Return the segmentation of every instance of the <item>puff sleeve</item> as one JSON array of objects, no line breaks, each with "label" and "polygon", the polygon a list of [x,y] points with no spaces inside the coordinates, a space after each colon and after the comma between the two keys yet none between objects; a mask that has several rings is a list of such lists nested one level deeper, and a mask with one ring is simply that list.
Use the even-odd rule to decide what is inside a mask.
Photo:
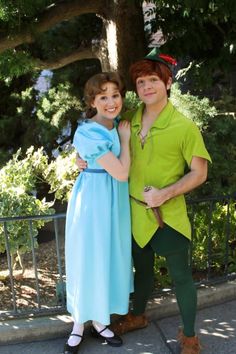
[{"label": "puff sleeve", "polygon": [[112,143],[111,139],[105,129],[97,125],[95,126],[90,123],[81,123],[78,127],[75,133],[73,141],[73,145],[81,157],[83,159],[87,161],[96,160],[100,158],[104,155],[111,151],[112,147]]}]

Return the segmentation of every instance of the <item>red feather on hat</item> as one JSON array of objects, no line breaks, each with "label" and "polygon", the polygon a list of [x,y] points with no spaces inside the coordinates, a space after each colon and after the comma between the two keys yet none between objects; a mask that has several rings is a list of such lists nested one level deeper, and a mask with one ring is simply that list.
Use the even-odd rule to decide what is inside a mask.
[{"label": "red feather on hat", "polygon": [[165,61],[171,64],[172,65],[177,65],[177,63],[176,59],[168,55],[164,54],[159,54],[159,57]]}]

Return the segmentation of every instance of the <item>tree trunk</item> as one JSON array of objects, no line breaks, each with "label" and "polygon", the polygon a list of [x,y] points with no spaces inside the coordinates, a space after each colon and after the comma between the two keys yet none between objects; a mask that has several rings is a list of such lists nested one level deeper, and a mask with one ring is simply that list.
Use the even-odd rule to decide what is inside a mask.
[{"label": "tree trunk", "polygon": [[128,71],[131,64],[132,63],[137,60],[144,57],[146,49],[146,43],[144,31],[144,24],[143,13],[142,8],[140,4],[142,2],[135,0],[131,1],[119,0],[119,6],[116,7],[117,15],[116,13],[117,22],[116,20],[117,30],[117,39],[118,61],[118,70],[123,76],[126,80],[127,88],[132,87],[131,81],[128,74]]},{"label": "tree trunk", "polygon": [[104,19],[104,23],[106,30],[108,58],[111,70],[118,70],[123,77],[125,81],[127,89],[134,88],[128,75],[130,64],[141,58],[145,55],[146,45],[144,30],[144,24],[142,7],[140,1],[134,0],[124,1],[126,0],[111,1],[106,14],[106,19]]}]

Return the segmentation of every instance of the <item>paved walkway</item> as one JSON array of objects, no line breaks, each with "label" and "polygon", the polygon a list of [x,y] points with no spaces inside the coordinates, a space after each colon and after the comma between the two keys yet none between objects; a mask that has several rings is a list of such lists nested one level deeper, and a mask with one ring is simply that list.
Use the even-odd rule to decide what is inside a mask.
[{"label": "paved walkway", "polygon": [[[167,297],[163,302],[157,299],[149,304],[148,315],[150,319],[150,323],[147,328],[127,334],[123,336],[124,344],[121,348],[113,348],[93,338],[87,333],[79,351],[82,354],[168,354],[179,353],[179,348],[176,339],[176,334],[180,321],[179,315],[170,314],[178,311],[173,297]],[[212,287],[199,291],[199,308],[204,307],[198,310],[196,325],[203,347],[202,354],[236,354],[236,282],[231,282],[217,287]],[[63,352],[63,346],[71,327],[71,323],[68,316],[59,316],[38,319],[35,323],[32,319],[11,322],[13,323],[0,322],[0,354],[59,354]],[[19,344],[10,344],[11,340],[19,341]],[[43,339],[48,336],[54,339]],[[63,326],[58,325],[62,322]],[[159,309],[159,317],[157,314]]]}]

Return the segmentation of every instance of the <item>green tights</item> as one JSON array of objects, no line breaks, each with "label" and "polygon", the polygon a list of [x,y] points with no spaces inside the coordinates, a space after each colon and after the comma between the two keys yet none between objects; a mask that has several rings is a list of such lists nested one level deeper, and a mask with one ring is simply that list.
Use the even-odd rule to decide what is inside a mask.
[{"label": "green tights", "polygon": [[148,244],[144,248],[140,248],[133,238],[133,258],[135,271],[134,284],[133,311],[134,315],[144,314],[147,301],[153,289],[154,281],[154,255],[155,253],[166,258],[166,260],[170,276],[175,286],[176,296],[183,324],[183,330],[185,335],[190,337],[195,335],[194,328],[197,304],[197,298],[196,289],[192,277],[191,269],[189,265],[189,245],[190,243],[188,239],[167,225],[165,225],[163,229],[158,229]]}]

